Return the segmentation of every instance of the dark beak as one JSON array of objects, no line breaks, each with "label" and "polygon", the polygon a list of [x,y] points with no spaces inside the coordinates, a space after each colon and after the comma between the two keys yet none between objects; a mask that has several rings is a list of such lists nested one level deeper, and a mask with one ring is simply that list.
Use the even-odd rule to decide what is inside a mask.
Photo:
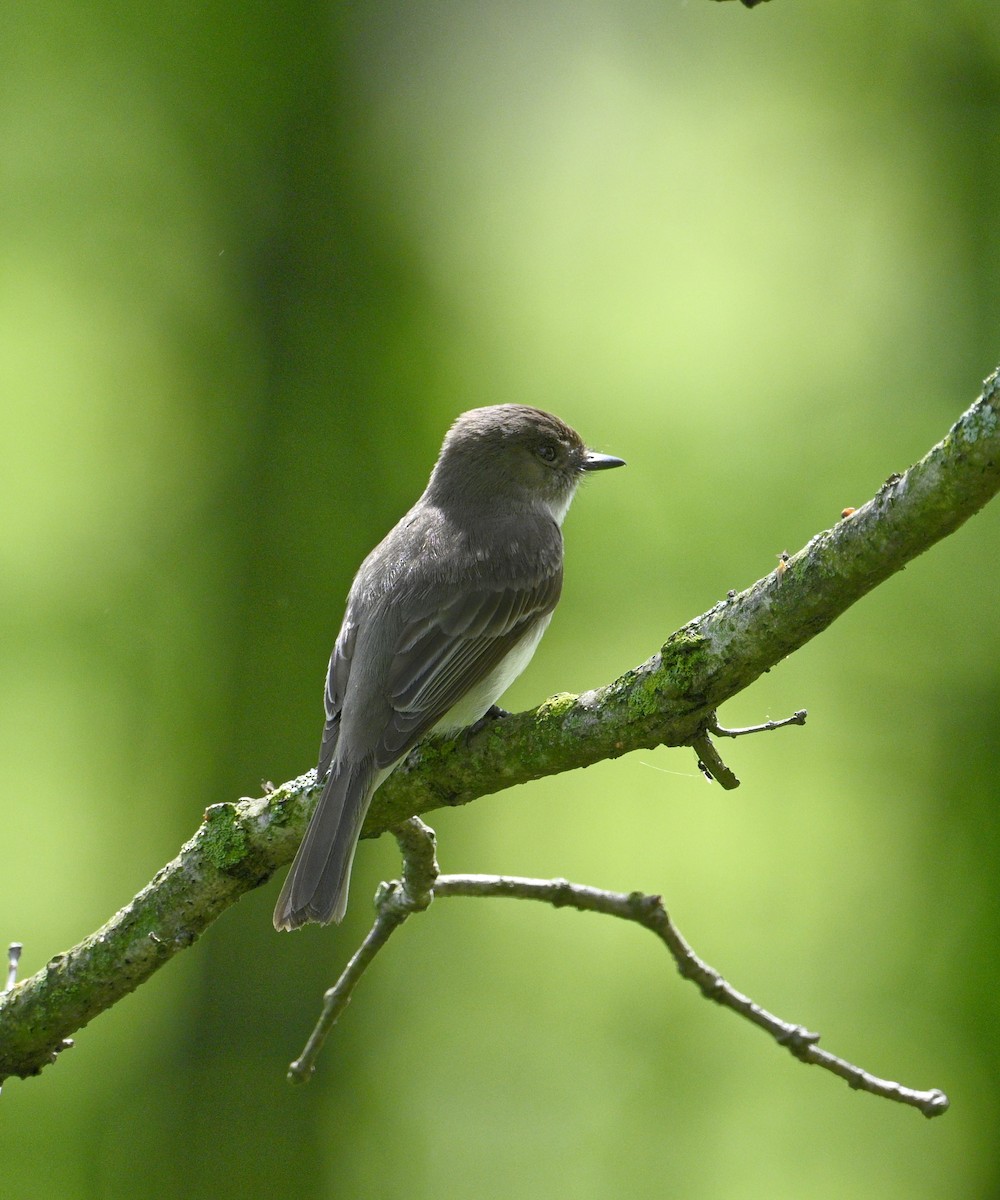
[{"label": "dark beak", "polygon": [[581,468],[585,471],[593,471],[609,469],[626,465],[623,459],[589,450],[586,450]]}]

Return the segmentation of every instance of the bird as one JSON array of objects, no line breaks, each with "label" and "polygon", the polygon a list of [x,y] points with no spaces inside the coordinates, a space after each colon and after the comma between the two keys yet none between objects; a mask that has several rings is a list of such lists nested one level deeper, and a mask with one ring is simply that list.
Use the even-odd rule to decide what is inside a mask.
[{"label": "bird", "polygon": [[432,732],[452,734],[481,720],[529,663],[560,599],[563,575],[562,524],[580,481],[589,473],[625,465],[622,459],[588,449],[578,433],[553,414],[528,405],[506,404],[474,408],[458,416],[447,433],[423,495],[361,564],[349,592],[343,621],[330,658],[324,693],[325,719],[316,774],[324,788],[279,896],[273,918],[276,930],[292,930],[309,923],[339,923],[345,915],[353,860],[366,813],[376,790],[420,740]]}]

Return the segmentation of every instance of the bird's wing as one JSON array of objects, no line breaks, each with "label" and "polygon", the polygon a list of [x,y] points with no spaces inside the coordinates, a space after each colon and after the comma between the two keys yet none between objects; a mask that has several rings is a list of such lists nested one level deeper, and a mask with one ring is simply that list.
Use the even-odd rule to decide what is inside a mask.
[{"label": "bird's wing", "polygon": [[394,763],[428,732],[468,693],[486,678],[526,634],[553,611],[561,593],[562,563],[556,563],[552,572],[529,584],[464,591],[450,602],[407,623],[401,632],[389,671],[388,686],[392,713],[375,750],[375,761],[381,767]]},{"label": "bird's wing", "polygon": [[347,619],[342,626],[330,658],[324,695],[325,721],[317,770],[319,779],[323,779],[330,770],[337,745],[340,729],[340,717],[346,691],[350,668],[359,626]]}]

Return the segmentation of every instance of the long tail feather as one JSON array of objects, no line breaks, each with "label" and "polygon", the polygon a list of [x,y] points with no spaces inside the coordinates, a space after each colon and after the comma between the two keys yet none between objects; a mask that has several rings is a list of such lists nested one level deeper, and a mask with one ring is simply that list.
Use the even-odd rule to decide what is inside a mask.
[{"label": "long tail feather", "polygon": [[274,913],[274,927],[279,930],[293,930],[311,921],[323,924],[341,921],[346,911],[352,863],[365,816],[377,782],[372,764],[367,760],[360,765],[348,766],[335,763],[279,897]]}]

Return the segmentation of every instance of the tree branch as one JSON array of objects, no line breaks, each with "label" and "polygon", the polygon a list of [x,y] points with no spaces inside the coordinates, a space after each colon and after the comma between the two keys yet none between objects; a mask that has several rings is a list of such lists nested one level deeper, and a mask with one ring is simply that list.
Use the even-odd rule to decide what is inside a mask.
[{"label": "tree branch", "polygon": [[[891,475],[873,499],[810,542],[747,590],[733,594],[673,634],[653,657],[606,686],[580,695],[556,695],[531,711],[495,721],[479,731],[446,741],[431,740],[416,749],[377,793],[363,833],[375,837],[415,814],[460,804],[519,783],[659,745],[708,745],[716,708],[820,632],[861,597],[962,524],[1000,490],[1000,399],[996,372],[986,382],[982,396],[923,459],[903,475]],[[97,932],[0,996],[0,1078],[36,1074],[60,1052],[70,1035],[142,983],[177,952],[189,946],[220,913],[292,858],[319,792],[313,771],[261,798],[211,806],[196,834],[133,900]]]},{"label": "tree branch", "polygon": [[817,1065],[844,1079],[851,1087],[916,1108],[928,1117],[940,1115],[950,1107],[947,1096],[938,1089],[918,1090],[878,1077],[818,1047],[819,1035],[777,1017],[731,986],[719,973],[696,954],[669,915],[660,897],[639,892],[617,893],[560,879],[536,879],[514,876],[471,874],[439,874],[434,831],[416,816],[393,831],[403,858],[402,880],[381,884],[375,903],[376,917],[369,933],[324,998],[322,1012],[301,1056],[290,1065],[288,1076],[291,1082],[305,1082],[312,1077],[322,1044],[348,1004],[360,979],[393,932],[413,913],[426,910],[434,897],[501,898],[528,900],[629,920],[652,932],[666,946],[683,978],[694,983],[705,997],[756,1025],[803,1063]]},{"label": "tree branch", "polygon": [[328,1034],[350,1001],[354,990],[365,971],[390,937],[412,913],[422,911],[430,905],[438,875],[434,830],[415,817],[393,830],[403,858],[402,880],[382,884],[375,899],[376,918],[370,931],[333,986],[325,992],[322,1012],[301,1056],[290,1065],[288,1076],[290,1082],[307,1082],[314,1072],[316,1059]]},{"label": "tree branch", "polygon": [[434,897],[505,897],[532,900],[587,912],[595,912],[634,922],[657,936],[672,955],[681,977],[695,984],[704,996],[761,1028],[800,1061],[822,1067],[844,1079],[851,1087],[916,1108],[928,1118],[942,1114],[949,1106],[948,1098],[940,1089],[916,1090],[893,1081],[883,1080],[819,1047],[819,1035],[777,1017],[731,986],[720,973],[697,956],[670,917],[660,896],[640,893],[615,893],[561,879],[546,880],[486,875],[440,875],[434,888]]}]

